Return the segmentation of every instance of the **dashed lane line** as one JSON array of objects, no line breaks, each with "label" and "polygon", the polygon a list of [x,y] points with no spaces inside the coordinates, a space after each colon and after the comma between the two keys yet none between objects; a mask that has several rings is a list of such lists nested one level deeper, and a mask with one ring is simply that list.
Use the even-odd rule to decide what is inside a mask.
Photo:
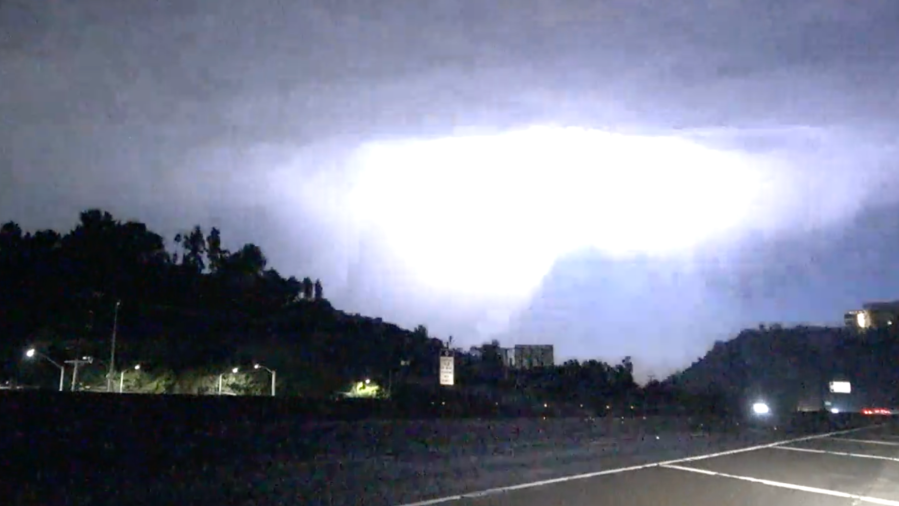
[{"label": "dashed lane line", "polygon": [[889,441],[872,440],[856,439],[850,438],[834,437],[833,440],[836,441],[842,441],[860,443],[880,445],[889,446],[899,446],[899,442]]},{"label": "dashed lane line", "polygon": [[712,471],[689,467],[670,464],[663,464],[659,466],[665,468],[717,477],[722,477],[786,489],[855,500],[856,502],[876,504],[888,506],[899,506],[899,501],[878,498],[825,489],[769,480]]},{"label": "dashed lane line", "polygon": [[781,450],[821,454],[850,457],[889,461],[895,462],[899,463],[899,458],[890,457],[846,452],[829,451],[814,449],[783,446],[775,446],[770,449]]},{"label": "dashed lane line", "polygon": [[[832,437],[880,427],[881,425],[868,426],[791,439],[777,442],[685,458],[587,473],[525,483],[442,497],[404,504],[400,506],[428,506],[474,498],[561,483],[635,471],[651,468],[663,467],[683,463],[755,451],[799,442]],[[899,502],[891,503],[884,503],[894,506],[899,506]]]}]

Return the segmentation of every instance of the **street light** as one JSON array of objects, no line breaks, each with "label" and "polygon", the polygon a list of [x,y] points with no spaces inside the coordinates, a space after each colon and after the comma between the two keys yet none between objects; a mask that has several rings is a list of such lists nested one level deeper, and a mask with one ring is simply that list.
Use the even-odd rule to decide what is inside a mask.
[{"label": "street light", "polygon": [[[120,371],[120,386],[119,393],[123,393],[124,379],[125,370]],[[141,367],[139,363],[132,368],[136,371],[139,371]]]},{"label": "street light", "polygon": [[758,416],[767,416],[770,412],[770,407],[765,403],[760,401],[753,404],[752,409],[754,413]]},{"label": "street light", "polygon": [[271,396],[274,397],[276,396],[276,371],[257,363],[258,364],[254,364],[254,369],[258,370],[261,369],[268,371],[271,375]]},{"label": "street light", "polygon": [[[218,395],[222,395],[223,385],[223,376],[227,373],[223,373],[219,375],[218,380]],[[231,371],[231,374],[236,374],[240,371],[238,367],[234,367]]]},{"label": "street light", "polygon": [[32,358],[36,355],[45,359],[51,363],[55,366],[60,370],[59,390],[61,393],[64,389],[65,367],[53,360],[45,354],[41,353],[34,348],[32,348],[27,350],[25,354],[27,358]]}]

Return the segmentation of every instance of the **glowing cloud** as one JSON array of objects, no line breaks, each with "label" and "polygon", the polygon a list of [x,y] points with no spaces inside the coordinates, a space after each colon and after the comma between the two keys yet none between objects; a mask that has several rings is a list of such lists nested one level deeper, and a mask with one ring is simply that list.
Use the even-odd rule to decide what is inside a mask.
[{"label": "glowing cloud", "polygon": [[682,139],[666,137],[639,137],[573,128],[535,127],[506,133],[370,144],[360,150],[361,173],[350,198],[350,209],[360,225],[376,232],[422,283],[436,288],[478,297],[520,297],[529,295],[561,255],[582,248],[596,248],[610,255],[671,255],[689,253],[691,249],[744,223],[763,193],[761,174],[740,156],[712,150]]}]

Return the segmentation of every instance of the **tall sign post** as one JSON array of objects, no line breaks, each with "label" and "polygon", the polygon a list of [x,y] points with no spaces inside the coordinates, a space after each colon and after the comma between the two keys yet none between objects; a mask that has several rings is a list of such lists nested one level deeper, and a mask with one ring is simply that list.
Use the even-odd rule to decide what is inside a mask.
[{"label": "tall sign post", "polygon": [[441,354],[439,358],[439,381],[441,386],[454,386],[454,358],[451,346],[452,337],[450,337],[446,346],[441,350]]},{"label": "tall sign post", "polygon": [[439,377],[441,386],[454,386],[454,357],[450,354],[445,354],[440,356],[440,373]]}]

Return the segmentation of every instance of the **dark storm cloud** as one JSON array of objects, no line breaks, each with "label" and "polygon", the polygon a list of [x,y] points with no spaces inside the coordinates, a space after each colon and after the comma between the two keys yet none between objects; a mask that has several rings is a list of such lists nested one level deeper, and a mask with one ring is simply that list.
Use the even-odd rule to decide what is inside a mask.
[{"label": "dark storm cloud", "polygon": [[[792,201],[780,207],[774,223],[756,224],[755,228],[782,232],[847,225],[869,206],[895,203],[881,189],[897,182],[894,111],[899,110],[899,4],[890,0],[661,2],[573,0],[248,2],[235,0],[132,2],[105,0],[54,2],[17,0],[0,3],[0,214],[30,227],[67,227],[81,208],[101,205],[122,216],[139,218],[168,233],[195,223],[219,224],[232,240],[260,242],[278,268],[287,273],[314,271],[331,282],[336,304],[412,324],[428,320],[439,333],[473,334],[479,326],[501,327],[505,317],[460,302],[412,296],[400,270],[371,243],[362,242],[342,212],[342,200],[352,179],[353,150],[364,140],[445,135],[468,129],[499,129],[546,121],[631,132],[682,135],[716,147],[763,156],[782,163]],[[682,342],[699,349],[753,312],[735,301],[720,301],[719,324],[698,325],[700,309],[680,308],[678,317],[656,316]],[[573,301],[529,330],[535,339],[554,338],[566,353],[588,355],[603,349],[584,329],[577,340],[558,335],[580,316]],[[689,283],[696,302],[707,296],[701,275],[693,271],[676,283]],[[588,287],[568,287],[559,298],[572,301],[601,288],[594,279]],[[722,254],[726,271],[740,254],[745,240]],[[566,287],[564,265],[546,283]],[[826,203],[821,209],[805,204],[812,196]],[[634,325],[606,318],[609,328]]]}]

